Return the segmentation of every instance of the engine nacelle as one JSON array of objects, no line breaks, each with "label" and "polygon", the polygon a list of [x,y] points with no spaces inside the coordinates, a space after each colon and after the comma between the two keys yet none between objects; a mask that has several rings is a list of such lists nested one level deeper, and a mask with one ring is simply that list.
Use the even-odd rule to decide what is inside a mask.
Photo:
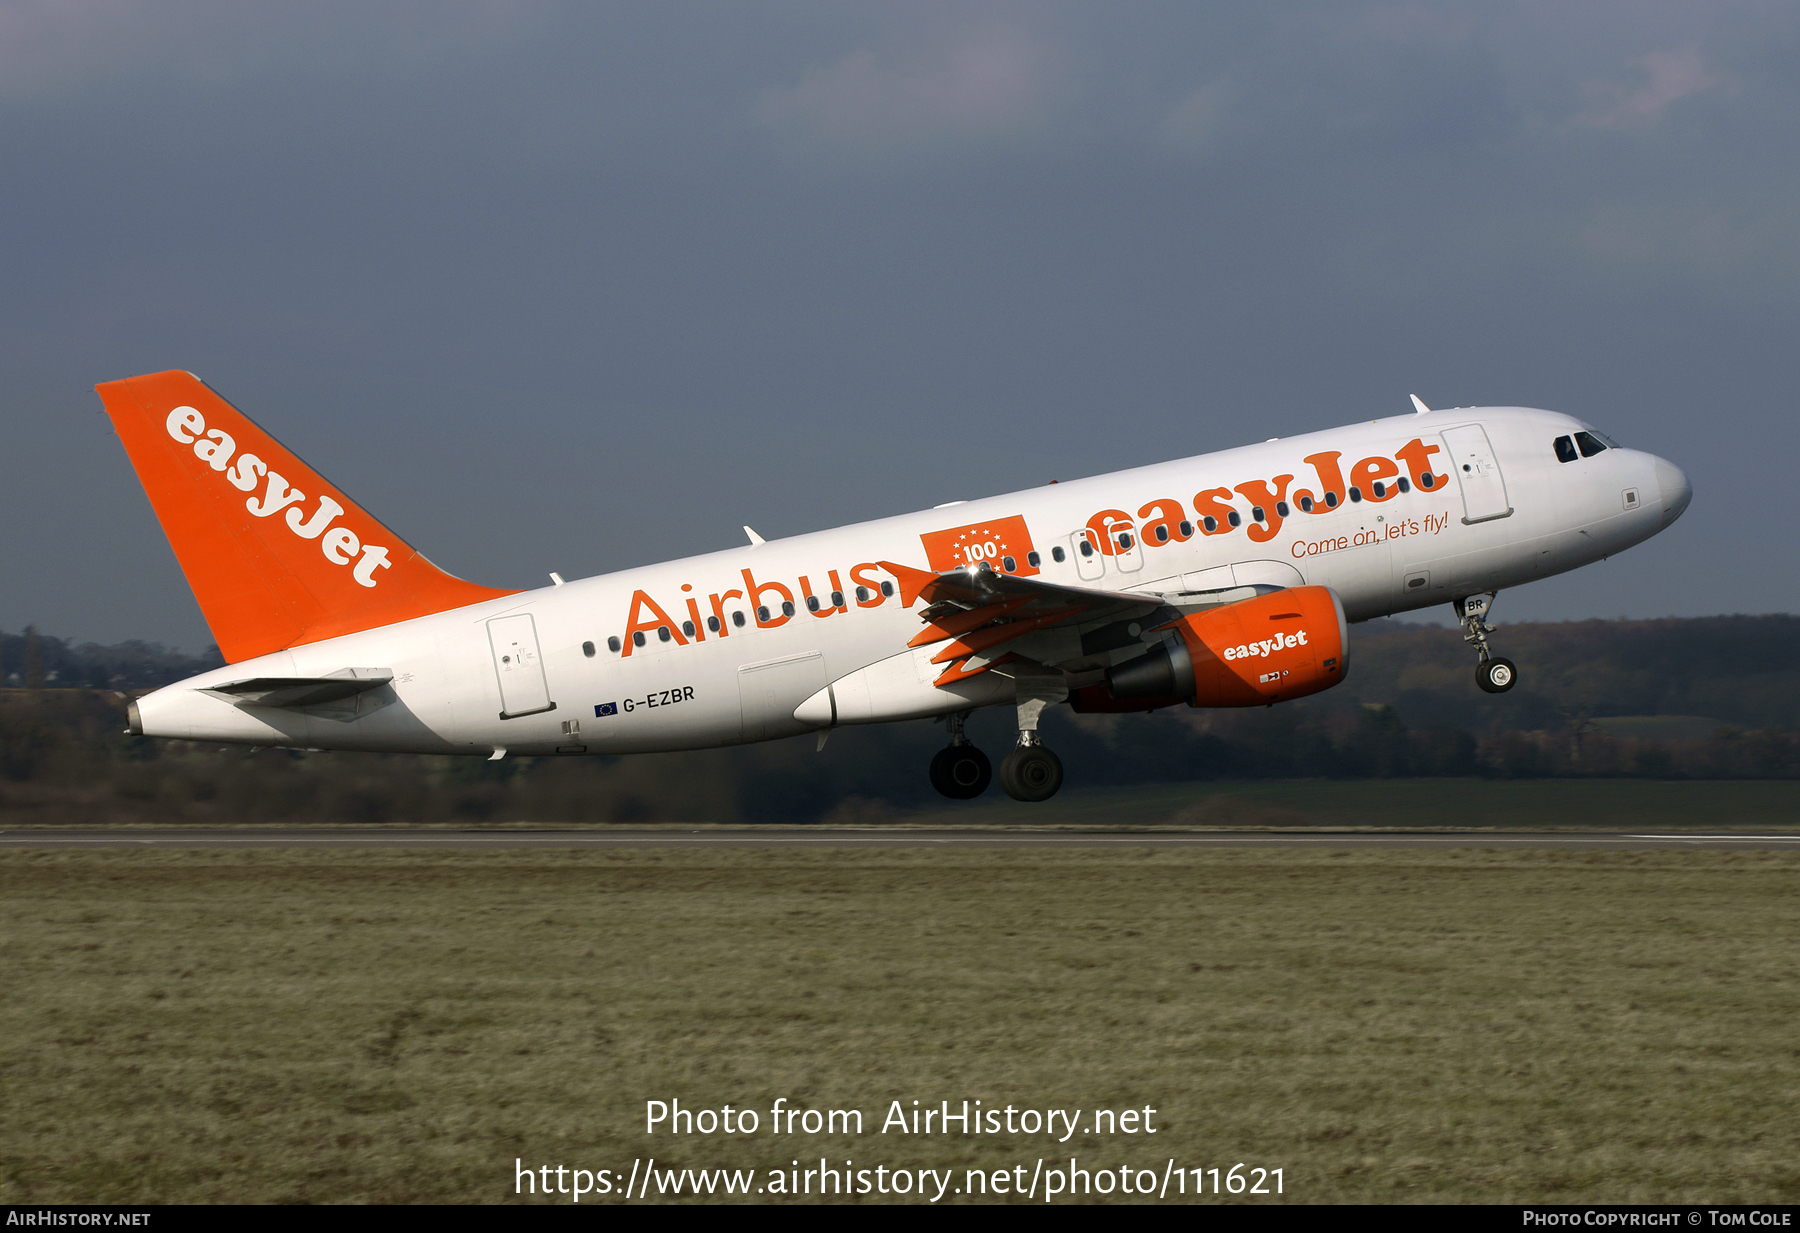
[{"label": "engine nacelle", "polygon": [[1319,692],[1340,683],[1348,673],[1348,630],[1343,607],[1333,591],[1320,585],[1290,588],[1185,616],[1165,628],[1177,633],[1179,641],[1109,670],[1106,688],[1115,699],[1157,699],[1156,706],[1183,699],[1196,707],[1233,707],[1266,705]]}]

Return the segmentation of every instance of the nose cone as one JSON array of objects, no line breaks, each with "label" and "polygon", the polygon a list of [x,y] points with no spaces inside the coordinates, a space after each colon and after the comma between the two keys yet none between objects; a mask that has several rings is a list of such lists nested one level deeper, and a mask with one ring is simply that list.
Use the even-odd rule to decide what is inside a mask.
[{"label": "nose cone", "polygon": [[1676,520],[1689,505],[1692,495],[1692,487],[1685,473],[1671,463],[1659,457],[1655,460],[1655,472],[1661,493],[1664,511],[1662,524],[1665,528]]}]

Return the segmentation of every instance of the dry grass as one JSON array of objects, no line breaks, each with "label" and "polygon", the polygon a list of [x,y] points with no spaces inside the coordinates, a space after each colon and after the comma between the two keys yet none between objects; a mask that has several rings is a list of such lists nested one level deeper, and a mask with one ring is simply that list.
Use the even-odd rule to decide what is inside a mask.
[{"label": "dry grass", "polygon": [[[1800,857],[1751,853],[871,850],[669,850],[603,852],[3,852],[0,866],[0,1202],[510,1200],[514,1162],[628,1169],[637,1155],[672,1164],[770,1167],[822,1154],[863,1164],[1001,1167],[1078,1154],[1086,1165],[1282,1165],[1289,1201],[1800,1201],[1799,1085]],[[888,1101],[964,1099],[1022,1106],[1156,1106],[1155,1139],[906,1138],[876,1133]],[[674,1138],[642,1133],[644,1100],[675,1096],[692,1105],[861,1107],[869,1123],[859,1137]]]}]

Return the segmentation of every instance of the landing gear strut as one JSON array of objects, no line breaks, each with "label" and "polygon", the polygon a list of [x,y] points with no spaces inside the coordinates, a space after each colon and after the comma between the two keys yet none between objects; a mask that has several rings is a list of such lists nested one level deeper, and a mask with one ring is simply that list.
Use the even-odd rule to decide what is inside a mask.
[{"label": "landing gear strut", "polygon": [[1476,649],[1478,656],[1477,684],[1482,690],[1489,693],[1502,693],[1511,689],[1516,682],[1518,669],[1510,659],[1493,655],[1486,636],[1495,631],[1484,620],[1496,596],[1495,591],[1466,597],[1453,603],[1453,607],[1464,630],[1464,640]]},{"label": "landing gear strut", "polygon": [[942,795],[952,799],[972,799],[984,793],[992,779],[992,765],[984,753],[968,741],[963,732],[967,711],[945,717],[952,743],[933,757],[928,774],[932,784]]},{"label": "landing gear strut", "polygon": [[1045,707],[1068,697],[1067,684],[1060,674],[1039,676],[1022,674],[1016,676],[1018,721],[1020,730],[1017,745],[1002,760],[999,776],[1002,787],[1014,800],[1037,802],[1049,799],[1059,790],[1063,779],[1063,769],[1059,758],[1041,743],[1037,730],[1038,720]]}]

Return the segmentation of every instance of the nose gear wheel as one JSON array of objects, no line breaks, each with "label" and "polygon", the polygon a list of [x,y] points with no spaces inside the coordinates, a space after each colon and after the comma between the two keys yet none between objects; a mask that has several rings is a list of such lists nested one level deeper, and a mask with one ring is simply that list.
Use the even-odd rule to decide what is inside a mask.
[{"label": "nose gear wheel", "polygon": [[1479,665],[1478,674],[1478,684],[1483,691],[1491,693],[1502,693],[1511,689],[1516,681],[1516,668],[1512,661],[1504,657],[1494,657]]}]

